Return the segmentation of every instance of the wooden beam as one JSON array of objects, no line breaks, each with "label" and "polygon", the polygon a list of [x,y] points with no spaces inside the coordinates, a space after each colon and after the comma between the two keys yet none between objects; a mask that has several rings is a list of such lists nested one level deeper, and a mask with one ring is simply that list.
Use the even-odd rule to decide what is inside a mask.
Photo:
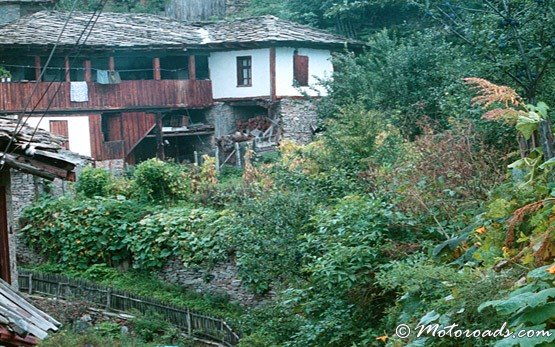
[{"label": "wooden beam", "polygon": [[163,125],[162,120],[163,116],[162,113],[157,113],[156,116],[156,123],[155,130],[156,138],[157,158],[161,160],[165,160],[165,153],[163,139]]},{"label": "wooden beam", "polygon": [[70,65],[69,58],[67,55],[64,60],[65,70],[65,82],[69,82],[71,81],[70,76]]},{"label": "wooden beam", "polygon": [[6,153],[4,156],[4,160],[7,165],[17,170],[51,180],[58,178],[63,179],[67,179],[68,171],[31,159]]},{"label": "wooden beam", "polygon": [[189,72],[189,79],[192,80],[196,80],[196,58],[194,55],[190,55],[189,58],[188,70]]},{"label": "wooden beam", "polygon": [[40,82],[41,70],[41,60],[40,56],[35,56],[35,80],[38,82]]},{"label": "wooden beam", "polygon": [[84,77],[85,81],[90,82],[92,82],[92,73],[91,64],[91,60],[85,60],[84,63]]},{"label": "wooden beam", "polygon": [[[0,186],[0,278],[6,282],[11,284],[11,275],[9,237],[9,232],[7,218],[7,211],[6,190],[6,186]],[[2,172],[7,174],[9,171],[7,170]]]},{"label": "wooden beam", "polygon": [[153,79],[156,80],[161,80],[160,62],[160,58],[156,57],[154,57],[152,63],[153,61]]},{"label": "wooden beam", "polygon": [[109,70],[111,71],[115,71],[115,61],[114,56],[110,56],[109,59]]},{"label": "wooden beam", "polygon": [[270,95],[271,101],[275,101],[276,99],[276,48],[271,46],[270,51]]}]

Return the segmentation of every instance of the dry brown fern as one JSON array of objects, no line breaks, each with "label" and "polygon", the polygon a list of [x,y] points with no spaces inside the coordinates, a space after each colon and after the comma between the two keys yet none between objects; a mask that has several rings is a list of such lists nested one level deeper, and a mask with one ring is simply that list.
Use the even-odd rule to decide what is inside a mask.
[{"label": "dry brown fern", "polygon": [[496,108],[485,113],[482,118],[486,120],[495,121],[501,120],[509,122],[513,122],[517,119],[519,115],[525,115],[526,112],[509,108],[505,109],[501,108]]},{"label": "dry brown fern", "polygon": [[525,216],[529,214],[537,211],[543,207],[545,203],[545,200],[541,200],[524,206],[516,210],[508,221],[508,229],[506,237],[504,244],[507,247],[511,247],[515,240],[515,232],[516,226],[520,224],[524,220]]},{"label": "dry brown fern", "polygon": [[507,86],[500,86],[481,78],[469,77],[471,78],[464,78],[464,82],[477,91],[477,95],[472,100],[472,104],[481,106],[488,107],[496,103],[502,103],[506,108],[519,107],[524,105],[522,99],[515,90]]}]

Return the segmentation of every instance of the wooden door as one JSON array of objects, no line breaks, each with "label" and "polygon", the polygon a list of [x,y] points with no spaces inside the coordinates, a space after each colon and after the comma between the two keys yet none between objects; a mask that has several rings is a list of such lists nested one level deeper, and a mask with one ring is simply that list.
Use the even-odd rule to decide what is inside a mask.
[{"label": "wooden door", "polygon": [[6,192],[6,187],[0,185],[0,278],[7,282],[11,284],[11,278],[10,255],[8,233],[7,215]]},{"label": "wooden door", "polygon": [[[66,120],[50,120],[50,132],[56,135],[62,136],[66,138],[67,140],[68,136],[68,121]],[[69,143],[70,142],[66,141],[62,144],[65,149],[69,149]]]}]

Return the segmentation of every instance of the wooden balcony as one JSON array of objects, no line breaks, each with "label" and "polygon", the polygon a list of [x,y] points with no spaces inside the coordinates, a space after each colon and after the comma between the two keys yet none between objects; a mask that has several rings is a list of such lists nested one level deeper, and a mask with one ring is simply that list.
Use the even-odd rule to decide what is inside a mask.
[{"label": "wooden balcony", "polygon": [[[123,81],[118,84],[105,85],[87,81],[89,102],[70,102],[70,82],[54,82],[48,89],[49,82],[39,82],[37,88],[26,110],[28,112],[35,108],[34,113],[43,113],[48,109],[50,113],[73,113],[117,110],[126,111],[137,111],[160,110],[175,108],[204,108],[213,104],[211,80],[136,80],[132,81]],[[0,113],[7,114],[15,114],[22,113],[37,82],[9,82],[0,84]],[[47,107],[53,98],[50,108]],[[46,90],[46,95],[41,98]]]}]

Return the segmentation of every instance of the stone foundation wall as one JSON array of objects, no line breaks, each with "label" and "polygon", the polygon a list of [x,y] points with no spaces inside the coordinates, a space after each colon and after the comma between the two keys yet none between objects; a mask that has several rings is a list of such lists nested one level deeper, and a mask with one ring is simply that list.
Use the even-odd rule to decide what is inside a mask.
[{"label": "stone foundation wall", "polygon": [[250,307],[262,305],[275,296],[275,293],[271,292],[264,296],[257,296],[244,287],[238,275],[238,269],[236,265],[232,263],[227,263],[216,266],[212,271],[208,271],[201,269],[185,268],[183,264],[180,260],[172,260],[168,264],[159,274],[162,279],[168,282],[183,286],[198,293],[204,293],[227,296],[230,300]]},{"label": "stone foundation wall", "polygon": [[11,180],[10,184],[11,192],[11,214],[9,218],[14,229],[14,241],[17,251],[17,262],[23,264],[37,264],[43,261],[41,257],[27,247],[17,231],[20,227],[20,218],[22,217],[24,209],[33,203],[41,194],[46,193],[57,196],[62,195],[69,189],[67,182],[57,179],[52,182],[44,180],[35,176],[14,170],[10,170],[10,174]]},{"label": "stone foundation wall", "polygon": [[[41,257],[27,247],[17,231],[20,227],[20,222],[24,209],[30,205],[43,194],[49,194],[55,196],[60,196],[67,193],[72,190],[72,183],[57,179],[50,181],[12,169],[10,172],[10,181],[9,185],[10,191],[10,214],[8,218],[13,228],[15,249],[17,249],[17,262],[21,264],[40,264],[43,260]],[[78,161],[75,171],[77,178],[82,169],[90,163],[90,158],[82,157],[76,154],[69,156]]]},{"label": "stone foundation wall", "polygon": [[113,174],[117,176],[123,173],[126,167],[125,160],[123,159],[114,159],[112,160],[96,161],[94,165],[98,168],[103,168],[107,170]]},{"label": "stone foundation wall", "polygon": [[233,108],[225,103],[221,102],[216,102],[213,107],[208,110],[206,114],[206,120],[209,124],[213,124],[215,128],[214,136],[217,138],[229,134],[236,129],[236,122],[237,118]]},{"label": "stone foundation wall", "polygon": [[317,125],[318,117],[315,104],[311,100],[297,99],[282,99],[277,107],[277,113],[279,117],[282,131],[282,138],[292,140],[301,144],[307,144],[312,140],[313,128]]}]

